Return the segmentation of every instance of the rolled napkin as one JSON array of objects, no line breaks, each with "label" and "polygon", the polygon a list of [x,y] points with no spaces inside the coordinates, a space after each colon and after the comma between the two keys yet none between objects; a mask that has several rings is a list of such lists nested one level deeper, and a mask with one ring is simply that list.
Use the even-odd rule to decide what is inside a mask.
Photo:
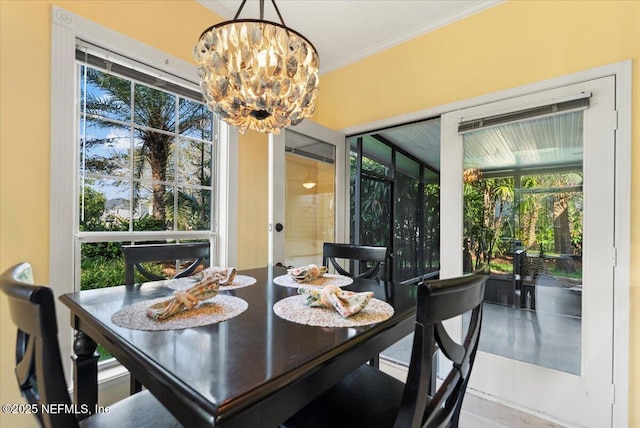
[{"label": "rolled napkin", "polygon": [[365,292],[357,293],[343,290],[335,285],[328,285],[321,289],[299,288],[298,293],[307,295],[306,303],[310,306],[315,307],[320,307],[335,308],[345,319],[361,311],[369,302],[373,296],[373,292]]},{"label": "rolled napkin", "polygon": [[190,310],[198,305],[200,301],[215,297],[218,293],[219,281],[214,275],[209,275],[190,288],[184,291],[178,290],[173,292],[175,297],[158,303],[151,306],[147,309],[147,316],[157,320],[163,320],[186,310]]},{"label": "rolled napkin", "polygon": [[203,270],[203,280],[209,277],[216,278],[220,286],[228,286],[232,285],[237,273],[236,268],[231,267],[227,268],[219,267],[210,267]]},{"label": "rolled napkin", "polygon": [[318,267],[318,266],[314,264],[310,264],[310,265],[298,268],[290,269],[289,268],[288,273],[299,283],[307,282],[318,278],[324,275],[327,271],[327,267],[323,266]]}]

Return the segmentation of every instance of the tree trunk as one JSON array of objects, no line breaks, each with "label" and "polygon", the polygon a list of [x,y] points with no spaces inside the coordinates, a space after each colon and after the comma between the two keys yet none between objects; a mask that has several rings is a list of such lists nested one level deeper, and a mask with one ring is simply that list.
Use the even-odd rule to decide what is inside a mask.
[{"label": "tree trunk", "polygon": [[[149,138],[146,143],[149,150],[149,163],[151,170],[151,175],[153,180],[159,182],[166,182],[167,176],[167,167],[169,155],[170,137],[166,135],[155,133],[149,133]],[[166,184],[154,183],[152,186],[153,197],[152,195],[152,211],[154,218],[158,219],[164,222],[166,221],[166,211],[165,202]]]},{"label": "tree trunk", "polygon": [[524,243],[525,247],[531,248],[537,243],[536,236],[536,230],[540,207],[540,202],[538,198],[531,198],[528,204],[528,209],[524,216],[523,227],[524,225]]},{"label": "tree trunk", "polygon": [[[561,255],[572,254],[569,216],[568,205],[568,194],[562,193],[554,196],[554,237],[555,251]],[[572,259],[568,258],[559,258],[556,263],[556,267],[560,270],[567,272],[575,272],[575,265]]]}]

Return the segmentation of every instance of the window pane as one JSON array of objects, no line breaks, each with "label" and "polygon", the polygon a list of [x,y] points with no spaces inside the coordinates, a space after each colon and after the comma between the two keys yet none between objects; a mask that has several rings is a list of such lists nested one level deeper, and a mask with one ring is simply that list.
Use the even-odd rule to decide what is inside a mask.
[{"label": "window pane", "polygon": [[363,139],[363,157],[362,170],[375,173],[390,177],[392,176],[392,171],[391,167],[392,163],[392,151],[391,147],[370,136],[365,136]]},{"label": "window pane", "polygon": [[178,182],[182,184],[189,184],[205,186],[210,186],[212,177],[212,160],[213,146],[209,143],[204,143],[182,138],[179,141],[178,168]]},{"label": "window pane", "polygon": [[139,184],[138,197],[136,201],[137,212],[141,215],[134,221],[133,231],[150,230],[158,231],[163,230],[173,230],[173,212],[174,202],[173,187],[158,183],[152,184],[144,183],[146,184]]},{"label": "window pane", "polygon": [[502,275],[507,275],[510,281],[513,273],[513,253],[515,240],[514,231],[513,204],[513,188],[514,182],[512,177],[500,178],[483,178],[471,169],[467,167],[464,188],[464,272],[471,272],[481,263],[491,264],[492,269]]},{"label": "window pane", "polygon": [[424,172],[424,181],[422,181],[426,184],[435,184],[439,185],[439,180],[440,178],[438,173],[433,171],[428,168],[423,168]]},{"label": "window pane", "polygon": [[125,283],[125,265],[121,250],[122,245],[128,245],[132,242],[93,242],[93,243],[81,243],[81,289],[83,290],[108,287]]},{"label": "window pane", "polygon": [[421,168],[420,164],[416,161],[406,156],[401,153],[396,153],[396,170],[416,179],[420,178],[420,172]]},{"label": "window pane", "polygon": [[294,131],[289,131],[287,134],[285,151],[291,153],[328,163],[335,163],[335,146],[322,141],[315,138],[300,134]]},{"label": "window pane", "polygon": [[401,173],[397,173],[396,184],[396,190],[394,210],[394,255],[393,259],[394,263],[394,280],[401,281],[419,276],[422,256],[419,247],[419,224],[418,211],[419,181]]},{"label": "window pane", "polygon": [[387,177],[391,177],[392,173],[392,169],[389,167],[375,160],[369,158],[365,155],[363,155],[362,164],[362,172],[370,172],[379,175]]},{"label": "window pane", "polygon": [[211,191],[207,189],[178,188],[178,208],[177,212],[178,218],[177,220],[178,230],[208,230],[210,226],[211,200]]},{"label": "window pane", "polygon": [[81,134],[80,156],[79,158],[81,162],[80,169],[88,173],[116,176],[121,176],[128,175],[130,170],[130,130],[112,122],[105,121],[98,119],[90,119],[86,121],[86,129],[81,122],[80,130]]},{"label": "window pane", "polygon": [[365,245],[390,246],[391,240],[390,208],[392,203],[391,198],[391,182],[384,180],[375,180],[362,177],[361,190],[361,208],[360,243]]},{"label": "window pane", "polygon": [[[489,263],[492,273],[485,287],[485,317],[482,328],[491,333],[480,340],[480,350],[566,372],[579,375],[581,353],[583,180],[582,162],[583,124],[582,119],[583,111],[501,125],[464,134],[464,259],[466,271],[473,269],[477,262]],[[512,331],[504,328],[505,311],[514,311],[516,337]],[[536,343],[536,349],[523,348],[520,343]]]},{"label": "window pane", "polygon": [[159,130],[170,131],[175,131],[176,115],[176,96],[141,84],[135,84],[135,95],[134,120],[136,125]]},{"label": "window pane", "polygon": [[99,71],[90,67],[82,67],[80,74],[80,91],[82,98],[80,104],[80,111],[92,115],[124,122],[131,122],[131,82],[127,80]]},{"label": "window pane", "polygon": [[80,230],[85,231],[129,231],[128,225],[131,215],[129,200],[130,194],[130,183],[126,181],[87,179],[83,188],[82,186],[79,191],[80,223]]},{"label": "window pane", "polygon": [[174,137],[170,135],[146,130],[136,129],[136,133],[134,159],[134,177],[146,180],[151,180],[165,182],[174,180],[175,175],[174,156]]},{"label": "window pane", "polygon": [[285,218],[289,219],[288,226],[285,230],[284,261],[285,265],[298,266],[322,263],[322,242],[335,242],[335,208],[334,204],[335,196],[335,164],[321,161],[312,158],[286,153],[285,158]]},{"label": "window pane", "polygon": [[212,141],[213,131],[213,118],[212,114],[204,104],[180,98],[179,103],[179,134],[207,141]]},{"label": "window pane", "polygon": [[440,186],[438,182],[437,184],[424,184],[423,220],[424,224],[423,229],[425,253],[423,274],[439,270],[440,226]]}]

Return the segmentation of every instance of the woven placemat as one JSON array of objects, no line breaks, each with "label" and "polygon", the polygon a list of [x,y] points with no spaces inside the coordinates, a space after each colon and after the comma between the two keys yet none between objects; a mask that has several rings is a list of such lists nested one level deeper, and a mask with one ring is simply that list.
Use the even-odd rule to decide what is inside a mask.
[{"label": "woven placemat", "polygon": [[[253,285],[257,282],[256,278],[250,276],[242,275],[236,275],[231,285],[219,285],[219,291],[231,290],[245,287]],[[185,290],[195,285],[198,281],[202,279],[201,276],[193,276],[191,277],[181,278],[172,280],[167,283],[167,287],[174,290]]]},{"label": "woven placemat", "polygon": [[149,330],[153,331],[166,330],[174,330],[198,327],[218,323],[238,316],[248,308],[248,304],[245,300],[232,296],[219,294],[215,297],[200,303],[198,307],[188,311],[184,311],[164,320],[154,320],[146,315],[147,308],[156,303],[167,300],[170,296],[141,302],[122,308],[112,316],[111,321],[116,325],[125,328],[136,330]]},{"label": "woven placemat", "polygon": [[273,309],[275,314],[284,319],[296,323],[314,326],[325,327],[354,327],[367,325],[381,322],[393,316],[394,310],[392,306],[385,302],[378,299],[372,298],[364,309],[348,318],[342,317],[335,309],[320,307],[310,307],[305,303],[308,296],[302,295],[288,297],[283,299],[274,304]]},{"label": "woven placemat", "polygon": [[286,274],[277,277],[273,279],[273,283],[283,286],[299,288],[302,287],[323,287],[326,285],[331,284],[342,287],[353,283],[353,279],[349,277],[335,274],[325,274],[321,277],[307,282],[299,283],[290,275]]}]

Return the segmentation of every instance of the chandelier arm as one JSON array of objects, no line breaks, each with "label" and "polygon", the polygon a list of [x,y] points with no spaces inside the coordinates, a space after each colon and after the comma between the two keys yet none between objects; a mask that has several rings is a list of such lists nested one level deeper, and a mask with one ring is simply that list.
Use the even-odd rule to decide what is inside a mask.
[{"label": "chandelier arm", "polygon": [[246,2],[246,0],[243,0],[240,6],[233,19],[235,21],[238,17],[242,10]]},{"label": "chandelier arm", "polygon": [[[279,9],[276,4],[275,0],[271,0],[275,10],[284,28],[288,30],[288,29],[279,10]],[[265,0],[261,0],[261,2],[263,1]]]}]

